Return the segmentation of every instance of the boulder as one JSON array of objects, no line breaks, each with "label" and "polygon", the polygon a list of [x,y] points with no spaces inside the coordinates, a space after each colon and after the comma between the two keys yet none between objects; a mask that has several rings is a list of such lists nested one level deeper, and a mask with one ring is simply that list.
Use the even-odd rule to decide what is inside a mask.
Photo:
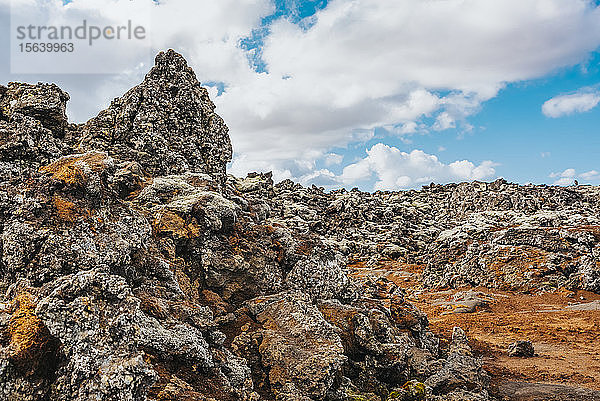
[{"label": "boulder", "polygon": [[517,341],[509,345],[507,351],[508,355],[512,357],[522,357],[526,358],[535,356],[535,351],[533,345],[530,341],[526,341],[520,340],[522,341]]},{"label": "boulder", "polygon": [[86,123],[81,129],[81,136],[78,146],[81,151],[102,150],[121,160],[136,162],[151,175],[158,176],[191,172],[205,173],[213,176],[221,186],[226,180],[226,164],[231,161],[232,149],[227,127],[223,121],[215,112],[215,107],[209,98],[207,90],[201,86],[192,70],[182,56],[172,50],[157,55],[155,65],[147,75],[142,83],[111,103],[110,107]]}]

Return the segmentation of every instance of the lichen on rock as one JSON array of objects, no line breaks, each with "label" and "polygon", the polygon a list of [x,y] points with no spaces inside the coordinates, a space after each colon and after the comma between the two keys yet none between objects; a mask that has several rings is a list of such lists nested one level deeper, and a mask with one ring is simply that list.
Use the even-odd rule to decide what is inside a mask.
[{"label": "lichen on rock", "polygon": [[[65,121],[66,94],[55,86],[15,84],[0,88],[0,299],[0,378],[0,399],[42,401],[93,400],[343,401],[428,400],[490,400],[488,378],[462,330],[456,328],[451,344],[446,348],[430,330],[428,318],[412,304],[406,291],[384,276],[373,279],[360,274],[384,260],[424,266],[422,281],[429,286],[479,285],[531,288],[543,282],[596,289],[599,240],[596,188],[564,189],[514,185],[504,181],[426,186],[422,191],[364,193],[357,190],[328,192],[316,187],[305,188],[288,180],[275,184],[271,173],[253,173],[241,179],[225,174],[233,153],[226,125],[182,56],[171,50],[159,54],[146,79],[85,124],[76,126]],[[480,302],[466,294],[455,302]]]},{"label": "lichen on rock", "polygon": [[201,86],[192,70],[182,56],[171,50],[157,55],[155,64],[142,83],[129,91],[121,98],[115,99],[109,107],[82,127],[78,147],[82,150],[98,150],[107,151],[112,156],[121,160],[138,162],[149,174],[156,176],[184,173],[188,171],[206,173],[211,175],[222,185],[226,178],[225,165],[231,160],[232,150],[227,127],[223,121],[214,111],[215,107],[209,98],[207,90]]}]

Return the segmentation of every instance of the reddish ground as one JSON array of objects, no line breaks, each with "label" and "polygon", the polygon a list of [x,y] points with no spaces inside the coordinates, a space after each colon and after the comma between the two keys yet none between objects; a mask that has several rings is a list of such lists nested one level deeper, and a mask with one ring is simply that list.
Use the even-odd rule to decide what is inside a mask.
[{"label": "reddish ground", "polygon": [[[483,356],[485,365],[495,384],[507,381],[521,381],[571,385],[600,390],[600,311],[572,311],[564,308],[571,304],[600,300],[600,295],[581,291],[576,293],[564,290],[542,294],[532,295],[481,288],[474,289],[490,295],[494,299],[488,307],[472,313],[448,314],[435,301],[450,301],[453,294],[461,290],[437,291],[422,291],[418,286],[419,266],[391,263],[372,268],[356,265],[352,266],[356,277],[386,277],[407,290],[409,300],[427,313],[432,331],[447,342],[454,326],[460,326],[465,330],[475,350]],[[532,340],[537,356],[530,358],[507,357],[506,346],[517,340]]]}]

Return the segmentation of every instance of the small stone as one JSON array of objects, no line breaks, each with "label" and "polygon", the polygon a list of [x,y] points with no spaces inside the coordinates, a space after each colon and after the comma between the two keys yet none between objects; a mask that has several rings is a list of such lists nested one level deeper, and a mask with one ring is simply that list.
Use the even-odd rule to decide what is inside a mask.
[{"label": "small stone", "polygon": [[508,350],[508,355],[512,357],[534,357],[535,353],[533,345],[530,341],[518,341],[509,345]]}]

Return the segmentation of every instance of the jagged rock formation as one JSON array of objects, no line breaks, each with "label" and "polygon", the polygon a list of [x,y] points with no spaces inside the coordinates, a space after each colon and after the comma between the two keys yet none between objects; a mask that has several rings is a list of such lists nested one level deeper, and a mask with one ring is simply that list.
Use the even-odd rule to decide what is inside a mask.
[{"label": "jagged rock formation", "polygon": [[0,86],[0,181],[22,180],[32,175],[42,166],[68,152],[68,146],[61,140],[67,125],[66,106],[69,96],[55,85],[40,84],[34,85],[15,83],[11,83],[6,87]]},{"label": "jagged rock formation", "polygon": [[244,180],[255,182],[247,195],[259,199],[266,199],[270,207],[272,220],[300,231],[313,232],[351,259],[373,265],[382,260],[396,260],[425,267],[422,277],[423,285],[434,287],[481,286],[521,290],[550,290],[562,287],[599,292],[600,286],[600,188],[583,186],[569,188],[512,184],[500,179],[491,183],[480,182],[427,186],[418,191],[364,193],[357,190],[340,190],[327,193],[318,187],[304,188],[288,180],[273,186],[271,178],[265,175],[254,175]]},{"label": "jagged rock formation", "polygon": [[206,89],[200,86],[193,71],[180,54],[171,51],[157,55],[155,66],[141,84],[127,92],[122,98],[115,99],[107,110],[102,111],[97,117],[90,120],[82,129],[80,135],[74,135],[79,150],[84,151],[96,150],[106,151],[109,155],[122,160],[136,160],[150,175],[157,176],[190,172],[198,172],[210,174],[222,185],[225,180],[225,166],[232,158],[232,148],[228,134],[228,129],[222,119],[214,112],[215,106],[210,100]]},{"label": "jagged rock formation", "polygon": [[69,99],[69,95],[54,84],[41,84],[33,85],[29,84],[12,82],[7,86],[0,89],[1,100],[0,105],[0,118],[3,120],[10,120],[13,115],[20,114],[29,116],[40,122],[42,126],[50,130],[56,137],[63,137],[67,127],[66,104]]},{"label": "jagged rock formation", "polygon": [[314,233],[271,220],[272,199],[253,196],[254,179],[239,180],[225,176],[225,165],[232,155],[226,127],[183,58],[171,51],[157,55],[156,65],[141,83],[83,126],[68,125],[64,111],[68,96],[55,86],[14,84],[0,90],[0,291],[0,399],[9,400],[337,400],[442,398],[451,393],[463,399],[487,399],[486,375],[475,357],[439,347],[436,337],[428,331],[426,317],[403,299],[403,292],[388,281],[364,288],[348,276],[345,258],[338,247]]},{"label": "jagged rock formation", "polygon": [[429,330],[426,316],[406,300],[404,291],[385,279],[361,283],[348,276],[348,263],[358,261],[373,263],[383,258],[428,264],[423,278],[429,286],[488,281],[493,285],[538,285],[539,277],[520,274],[536,267],[523,266],[511,276],[508,261],[497,276],[478,261],[495,258],[506,249],[521,249],[520,257],[534,248],[553,261],[555,284],[597,286],[597,238],[595,234],[597,193],[593,188],[566,189],[516,186],[505,182],[431,186],[421,191],[371,194],[303,188],[288,181],[273,186],[270,174],[252,174],[242,180],[224,174],[232,153],[226,127],[183,58],[172,51],[161,53],[144,81],[83,126],[68,125],[64,112],[68,96],[54,86],[13,84],[0,88],[0,351],[0,400],[275,400],[279,401],[488,400],[488,377],[460,329],[455,329],[450,345],[444,347]]}]

